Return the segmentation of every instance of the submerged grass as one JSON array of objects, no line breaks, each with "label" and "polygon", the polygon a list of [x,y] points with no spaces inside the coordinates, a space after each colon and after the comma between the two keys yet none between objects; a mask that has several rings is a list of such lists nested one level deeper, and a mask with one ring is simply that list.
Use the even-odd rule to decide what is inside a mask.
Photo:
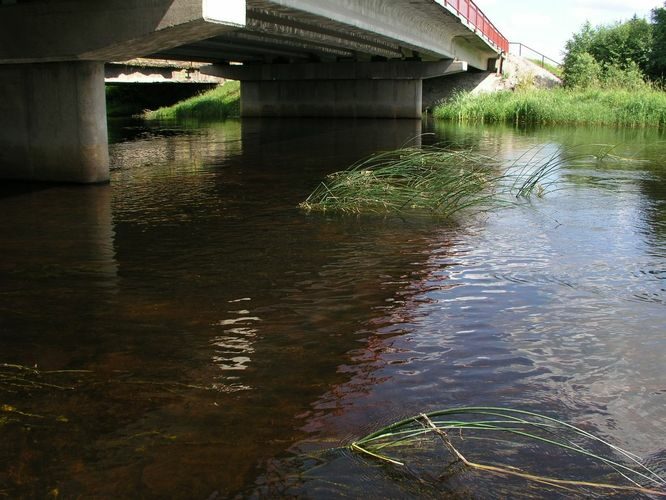
[{"label": "submerged grass", "polygon": [[211,90],[168,107],[160,108],[154,111],[149,111],[144,114],[144,118],[151,120],[217,120],[238,116],[240,108],[240,81],[227,81],[222,85]]},{"label": "submerged grass", "polygon": [[[639,493],[666,497],[666,479],[643,464],[640,458],[584,430],[554,418],[523,410],[493,407],[467,407],[441,410],[415,416],[390,425],[370,434],[351,444],[351,449],[379,460],[399,466],[408,466],[413,470],[425,451],[427,457],[430,449],[439,444],[449,454],[450,462],[461,462],[465,467],[485,473],[514,477],[569,491],[580,489]],[[515,467],[516,457],[520,452],[527,453],[524,462],[535,466],[547,455],[550,462],[561,452],[576,473],[580,473],[580,459],[577,463],[573,458],[584,459],[589,465],[603,470],[603,482],[545,476]],[[482,441],[499,448],[495,462],[479,463],[468,459],[460,450],[473,448]]]},{"label": "submerged grass", "polygon": [[481,94],[459,93],[451,100],[435,107],[433,114],[437,118],[464,123],[556,124],[574,124],[611,125],[629,127],[666,127],[666,92],[646,87],[638,90],[612,89],[592,89],[580,90],[563,88],[545,89],[532,88],[513,92],[506,91],[489,94]]},{"label": "submerged grass", "polygon": [[547,191],[552,181],[551,175],[565,160],[560,150],[544,156],[542,151],[533,151],[507,167],[495,159],[470,151],[459,151],[441,146],[426,146],[422,147],[407,147],[374,155],[353,165],[349,169],[329,175],[299,207],[307,211],[350,213],[379,213],[384,214],[421,213],[448,218],[465,209],[472,208],[477,212],[514,204],[517,198],[526,198],[533,194],[542,195]]}]

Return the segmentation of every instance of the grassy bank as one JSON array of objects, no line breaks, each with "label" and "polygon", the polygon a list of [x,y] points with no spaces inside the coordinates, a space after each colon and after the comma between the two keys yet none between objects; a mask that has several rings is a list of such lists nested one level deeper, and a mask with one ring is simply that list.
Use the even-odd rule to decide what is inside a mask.
[{"label": "grassy bank", "polygon": [[534,59],[530,58],[529,60],[538,66],[539,66],[548,71],[559,78],[563,78],[563,72],[561,66],[557,66],[541,60],[539,59]]},{"label": "grassy bank", "polygon": [[107,115],[111,117],[127,117],[143,113],[147,109],[156,109],[160,107],[170,106],[176,103],[192,97],[212,88],[211,84],[169,83],[143,83],[139,84],[125,83],[110,83],[105,85],[107,108]]},{"label": "grassy bank", "polygon": [[160,108],[154,111],[149,111],[144,114],[145,118],[151,120],[171,120],[178,119],[215,120],[238,116],[240,109],[240,83],[236,81],[229,81],[216,88],[168,107]]},{"label": "grassy bank", "polygon": [[468,93],[460,93],[450,101],[437,106],[432,113],[437,118],[466,123],[558,124],[576,124],[613,125],[629,127],[666,126],[666,92],[650,89],[628,90],[591,89],[581,90],[557,88],[555,89],[529,89],[513,92],[508,91],[491,94],[472,95]]}]

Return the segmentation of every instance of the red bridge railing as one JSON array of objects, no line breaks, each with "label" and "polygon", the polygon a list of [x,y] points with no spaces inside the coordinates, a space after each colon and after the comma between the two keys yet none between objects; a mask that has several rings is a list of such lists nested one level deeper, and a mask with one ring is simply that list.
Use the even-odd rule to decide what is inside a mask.
[{"label": "red bridge railing", "polygon": [[438,3],[449,6],[456,11],[459,17],[463,18],[478,32],[482,34],[485,38],[496,46],[505,53],[509,53],[509,42],[485,15],[472,0],[438,0]]}]

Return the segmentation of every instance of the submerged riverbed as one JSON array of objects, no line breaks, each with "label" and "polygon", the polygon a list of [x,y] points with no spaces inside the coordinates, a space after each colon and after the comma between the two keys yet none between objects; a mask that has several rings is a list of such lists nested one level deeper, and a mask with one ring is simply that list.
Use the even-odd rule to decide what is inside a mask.
[{"label": "submerged riverbed", "polygon": [[[203,126],[153,126],[125,121],[111,122],[112,183],[106,186],[2,186],[0,201],[0,497],[115,497],[352,496],[416,497],[452,494],[462,497],[543,496],[544,491],[517,481],[471,474],[417,477],[341,449],[355,438],[400,418],[443,407],[481,405],[508,406],[544,413],[581,426],[647,459],[660,471],[666,467],[666,138],[660,131],[547,128],[529,131],[500,127],[466,127],[409,121],[234,120]],[[425,142],[444,141],[510,161],[529,151],[562,151],[581,145],[615,144],[614,156],[602,162],[570,162],[557,172],[557,190],[511,209],[446,222],[427,218],[319,215],[300,212],[298,205],[324,177],[373,152],[398,147],[426,130]]]}]

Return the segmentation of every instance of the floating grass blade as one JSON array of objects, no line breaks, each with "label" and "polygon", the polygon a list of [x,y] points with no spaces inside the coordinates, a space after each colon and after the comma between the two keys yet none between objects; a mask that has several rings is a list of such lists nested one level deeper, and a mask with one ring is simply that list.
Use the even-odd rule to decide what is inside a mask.
[{"label": "floating grass blade", "polygon": [[[466,467],[482,472],[515,477],[559,488],[584,488],[633,492],[666,497],[666,479],[643,464],[639,457],[589,432],[561,420],[524,410],[498,407],[464,407],[435,411],[408,418],[387,426],[360,439],[351,445],[352,450],[395,465],[408,465],[413,468],[415,464],[393,453],[407,452],[423,445],[423,438],[428,435],[439,437],[439,441],[449,453],[452,461],[461,461]],[[503,437],[504,446],[511,445],[521,452],[528,448],[530,453],[543,453],[550,456],[558,450],[570,457],[578,456],[605,470],[604,475],[612,477],[612,481],[592,481],[561,477],[551,477],[520,469],[508,464],[495,462],[483,463],[469,459],[459,448],[454,431],[460,434],[458,441],[464,443],[463,431],[467,438],[481,439]],[[536,456],[526,457],[526,463],[535,463]],[[391,457],[386,450],[393,450]]]}]

